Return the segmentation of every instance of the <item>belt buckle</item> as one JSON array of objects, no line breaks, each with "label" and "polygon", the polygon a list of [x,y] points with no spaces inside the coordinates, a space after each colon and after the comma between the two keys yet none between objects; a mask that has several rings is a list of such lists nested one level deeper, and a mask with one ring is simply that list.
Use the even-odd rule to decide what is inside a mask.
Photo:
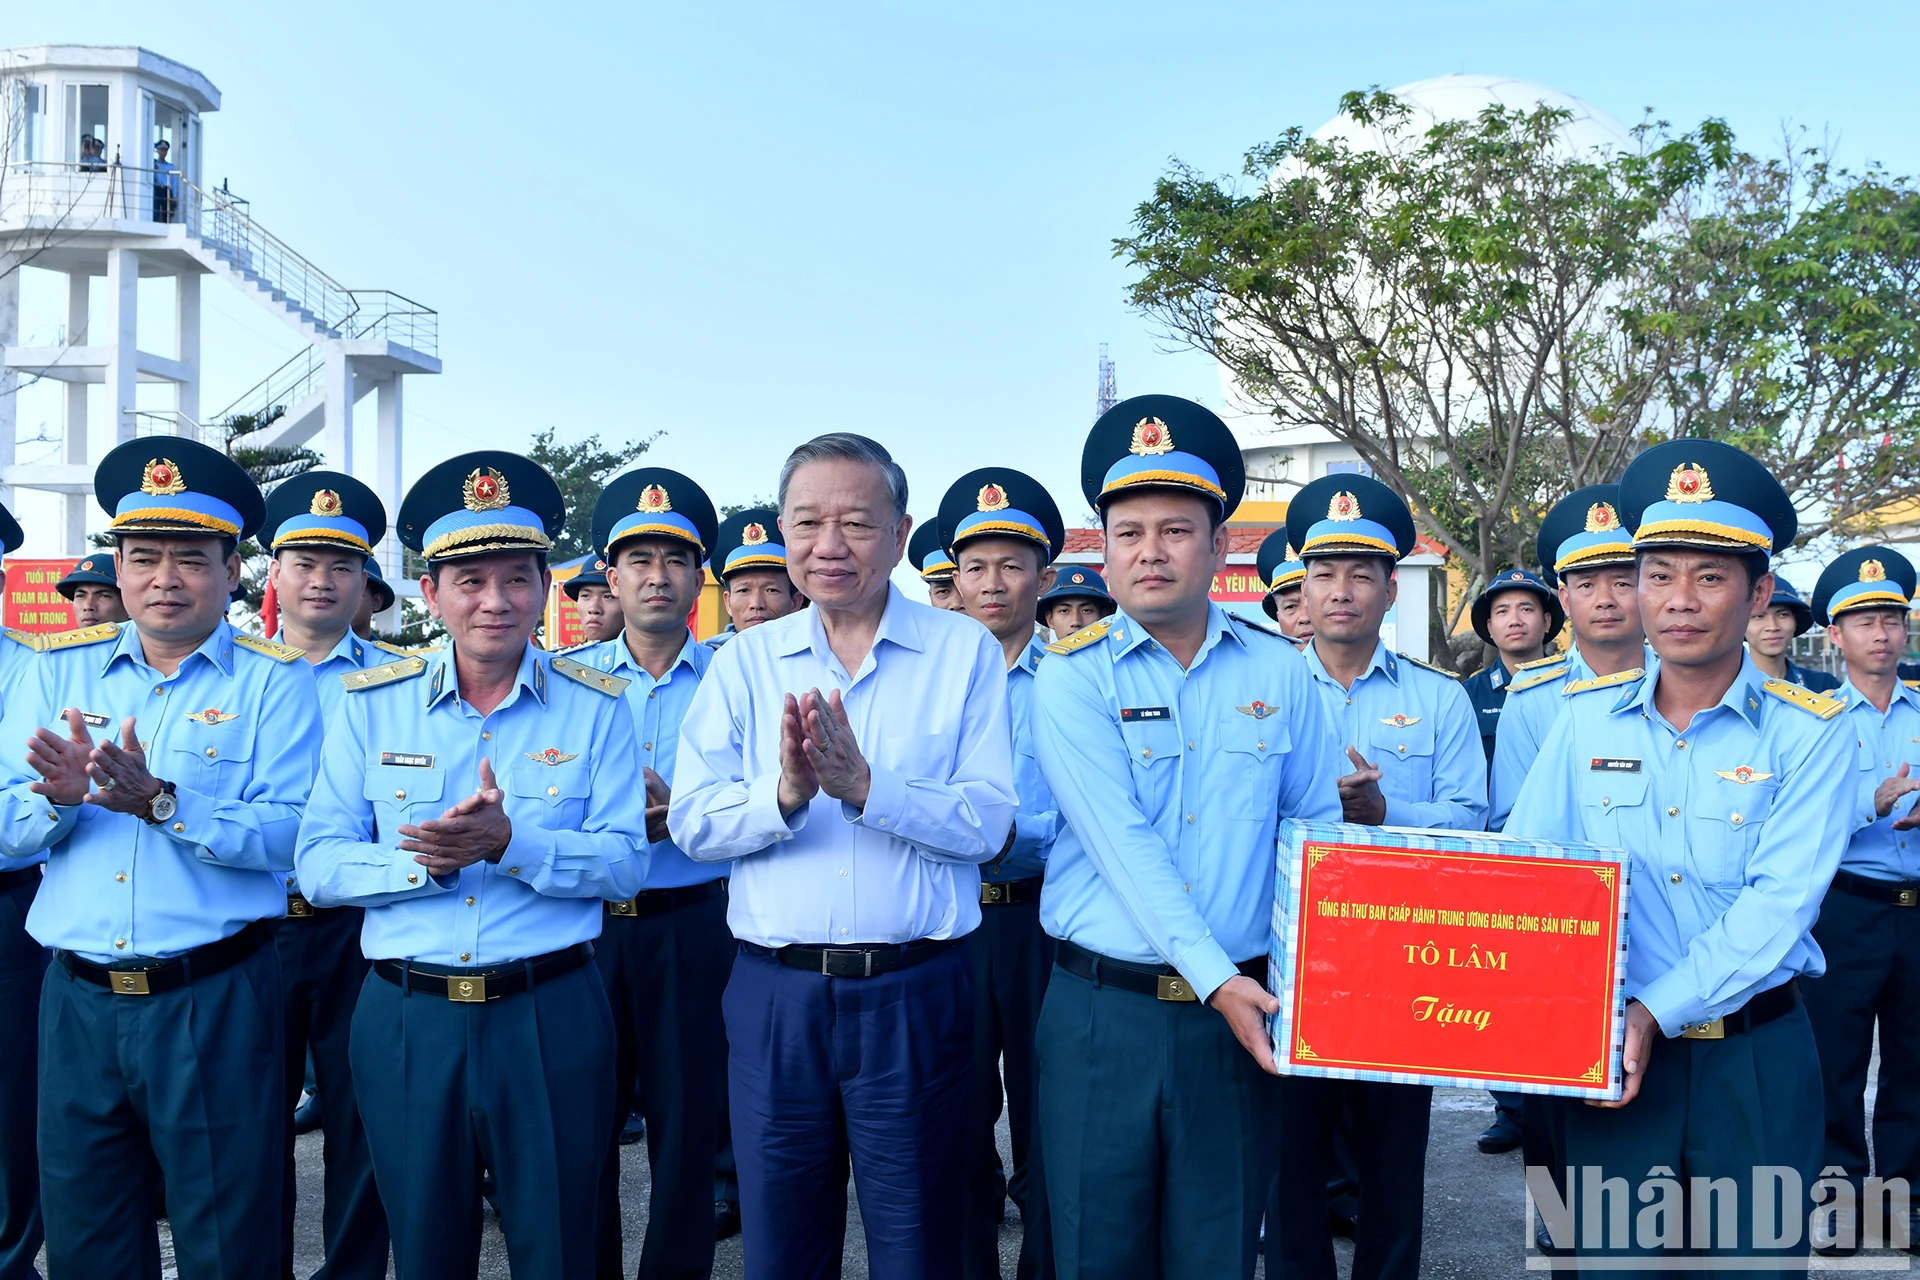
[{"label": "belt buckle", "polygon": [[486,979],[482,974],[469,976],[453,976],[446,978],[448,999],[453,1002],[470,1003],[483,1003],[487,1001],[486,988]]},{"label": "belt buckle", "polygon": [[1681,1037],[1692,1040],[1716,1041],[1725,1039],[1725,1018],[1682,1028]]},{"label": "belt buckle", "polygon": [[1197,1002],[1197,996],[1183,977],[1178,974],[1159,975],[1156,996],[1158,1000],[1176,1002]]},{"label": "belt buckle", "polygon": [[287,917],[310,917],[315,913],[315,909],[309,900],[296,893],[289,893],[287,897]]},{"label": "belt buckle", "polygon": [[108,970],[109,989],[116,994],[145,996],[151,994],[147,972],[142,970],[126,971]]},{"label": "belt buckle", "polygon": [[608,901],[606,905],[607,914],[618,917],[637,917],[637,898],[619,901]]},{"label": "belt buckle", "polygon": [[981,886],[980,900],[981,904],[998,904],[1010,901],[1008,888],[1004,884],[983,882]]},{"label": "belt buckle", "polygon": [[1912,889],[1903,889],[1898,891],[1892,904],[1901,907],[1912,907],[1920,904],[1920,890]]},{"label": "belt buckle", "polygon": [[822,965],[821,972],[823,976],[836,976],[831,972],[832,957],[836,955],[854,955],[862,957],[863,967],[862,977],[871,977],[873,970],[873,952],[869,950],[823,948],[822,953]]}]

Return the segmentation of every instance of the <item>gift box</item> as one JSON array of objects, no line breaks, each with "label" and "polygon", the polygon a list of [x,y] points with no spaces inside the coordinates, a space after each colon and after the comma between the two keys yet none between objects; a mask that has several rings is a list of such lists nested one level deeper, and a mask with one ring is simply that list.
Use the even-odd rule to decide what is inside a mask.
[{"label": "gift box", "polygon": [[1621,1087],[1629,865],[1626,854],[1593,846],[1524,840],[1496,834],[1286,821],[1282,822],[1268,985],[1282,1007],[1268,1020],[1275,1060],[1284,1074],[1496,1089],[1615,1100]]}]

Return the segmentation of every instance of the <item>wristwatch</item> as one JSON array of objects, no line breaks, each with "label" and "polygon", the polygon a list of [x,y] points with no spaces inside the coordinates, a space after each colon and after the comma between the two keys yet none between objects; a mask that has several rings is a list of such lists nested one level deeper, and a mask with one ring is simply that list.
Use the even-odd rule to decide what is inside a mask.
[{"label": "wristwatch", "polygon": [[161,790],[150,800],[145,821],[153,825],[163,824],[174,816],[178,807],[175,795],[175,784],[168,781],[160,781]]}]

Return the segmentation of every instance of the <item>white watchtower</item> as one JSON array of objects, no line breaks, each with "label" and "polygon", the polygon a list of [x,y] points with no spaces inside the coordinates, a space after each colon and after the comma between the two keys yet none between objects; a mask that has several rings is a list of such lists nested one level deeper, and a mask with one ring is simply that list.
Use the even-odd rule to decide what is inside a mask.
[{"label": "white watchtower", "polygon": [[[401,496],[404,375],[439,372],[436,313],[388,290],[348,289],[253,220],[247,202],[203,182],[202,116],[219,108],[219,91],[199,72],[138,47],[51,45],[0,50],[0,397],[0,501],[18,487],[62,494],[61,554],[84,554],[93,456],[137,434],[191,434],[218,448],[225,439],[219,425],[238,415],[279,416],[248,445],[298,445],[320,433],[328,464],[369,482],[394,516]],[[308,345],[233,402],[206,414],[201,398],[201,284],[217,275],[291,329]],[[66,389],[59,462],[15,465],[16,390],[24,378],[58,380]],[[63,344],[20,347],[20,268],[64,273],[68,283]],[[139,335],[138,281],[160,277],[174,281],[175,323],[169,351],[145,350]],[[379,396],[376,458],[355,458],[352,406],[369,391]],[[398,545],[390,537],[377,552],[388,581],[405,594],[417,593],[400,572]],[[172,385],[172,408],[140,410],[134,392],[140,382]],[[104,315],[90,315],[90,277],[106,277]],[[88,386],[102,383],[106,395],[90,421]]]}]

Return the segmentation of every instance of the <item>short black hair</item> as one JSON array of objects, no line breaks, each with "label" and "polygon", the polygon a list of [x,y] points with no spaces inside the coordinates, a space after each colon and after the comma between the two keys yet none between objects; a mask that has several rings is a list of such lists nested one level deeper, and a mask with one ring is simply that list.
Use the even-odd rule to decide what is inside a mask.
[{"label": "short black hair", "polygon": [[[457,557],[453,560],[430,560],[427,565],[428,575],[437,588],[440,583],[441,570],[446,566],[466,557]],[[548,570],[548,553],[528,548],[525,553],[533,555],[536,563],[536,571],[543,573]]]}]

